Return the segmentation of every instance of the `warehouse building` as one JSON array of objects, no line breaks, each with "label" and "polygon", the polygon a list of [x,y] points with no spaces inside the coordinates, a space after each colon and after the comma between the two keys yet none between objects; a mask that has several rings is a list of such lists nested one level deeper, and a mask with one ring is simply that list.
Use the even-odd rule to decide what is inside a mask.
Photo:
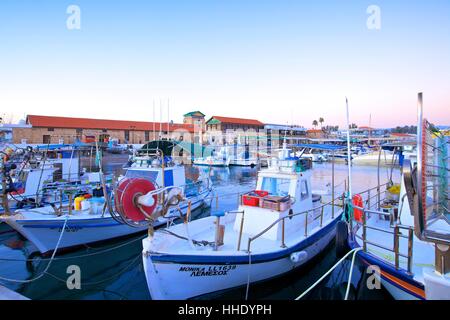
[{"label": "warehouse building", "polygon": [[13,128],[12,136],[14,143],[23,144],[74,143],[77,141],[86,142],[107,142],[114,138],[119,144],[143,144],[149,141],[160,139],[164,140],[173,139],[187,141],[193,141],[195,134],[194,125],[190,124],[163,123],[132,121],[80,118],[28,115],[26,119],[26,127]]}]

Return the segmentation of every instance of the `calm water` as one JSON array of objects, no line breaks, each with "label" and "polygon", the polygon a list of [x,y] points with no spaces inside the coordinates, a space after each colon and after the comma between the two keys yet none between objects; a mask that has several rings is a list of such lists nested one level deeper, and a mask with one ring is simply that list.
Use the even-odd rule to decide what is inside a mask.
[{"label": "calm water", "polygon": [[[128,238],[95,245],[90,245],[69,253],[58,255],[45,275],[37,280],[27,283],[17,283],[0,280],[0,283],[32,299],[151,299],[143,272],[141,255],[143,235]],[[337,260],[335,256],[334,247],[330,246],[328,250],[301,270],[293,272],[280,278],[250,287],[250,299],[295,299],[334,265]],[[45,272],[49,259],[38,255],[30,255],[32,244],[5,225],[0,224],[0,277],[24,280],[34,279]],[[213,168],[210,173],[219,199],[218,204],[214,198],[210,208],[196,211],[196,217],[208,216],[213,210],[232,210],[237,208],[237,193],[254,189],[257,170],[248,168],[233,167],[229,168]],[[306,298],[311,299],[342,299],[345,292],[350,261],[347,261],[322,283]],[[364,270],[359,266],[353,270],[351,299],[390,299],[389,295],[383,290],[368,291],[361,283],[365,283]],[[375,167],[353,167],[353,191],[358,192],[377,185],[377,173]],[[313,191],[331,192],[331,164],[315,164],[313,171]],[[69,265],[78,265],[81,270],[82,285],[81,290],[69,290],[66,285],[67,269]],[[210,295],[201,299],[243,299],[245,295],[245,287],[223,293]],[[336,192],[342,192],[347,174],[347,166],[336,163],[335,170]],[[119,170],[123,162],[113,160],[106,166],[109,172]],[[384,168],[381,173],[384,181],[390,173]],[[209,171],[208,167],[200,170]]]}]

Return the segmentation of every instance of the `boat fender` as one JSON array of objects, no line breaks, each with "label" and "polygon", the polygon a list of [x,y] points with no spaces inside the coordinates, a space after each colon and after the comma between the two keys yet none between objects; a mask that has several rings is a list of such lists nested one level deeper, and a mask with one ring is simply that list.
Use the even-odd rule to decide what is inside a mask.
[{"label": "boat fender", "polygon": [[335,244],[336,250],[336,257],[339,258],[343,257],[349,250],[348,239],[348,227],[346,222],[344,221],[338,221],[336,228]]},{"label": "boat fender", "polygon": [[[359,194],[355,194],[352,199],[352,203],[354,207],[358,207],[363,208],[364,206],[362,196]],[[353,208],[353,215],[355,220],[362,223],[363,213],[364,215],[363,210],[357,208]]]},{"label": "boat fender", "polygon": [[290,255],[290,258],[293,263],[298,263],[306,261],[308,257],[308,253],[305,251],[298,251],[300,252],[295,252]]}]

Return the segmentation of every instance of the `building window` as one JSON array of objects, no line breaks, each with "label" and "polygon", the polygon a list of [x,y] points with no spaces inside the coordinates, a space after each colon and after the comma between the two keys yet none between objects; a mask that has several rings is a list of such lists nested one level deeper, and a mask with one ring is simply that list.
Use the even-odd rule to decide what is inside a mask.
[{"label": "building window", "polygon": [[78,134],[82,134],[83,133],[83,129],[79,128],[77,129],[76,130],[77,135]]},{"label": "building window", "polygon": [[102,132],[105,133],[107,132],[107,129],[103,129]]},{"label": "building window", "polygon": [[49,133],[50,132],[53,132],[54,130],[54,128],[48,128]]},{"label": "building window", "polygon": [[43,135],[43,143],[46,144],[50,144],[51,140],[51,136],[49,135]]},{"label": "building window", "polygon": [[129,130],[125,130],[124,132],[124,136],[126,141],[129,141],[130,137],[130,131]]},{"label": "building window", "polygon": [[150,140],[150,136],[149,131],[145,131],[145,140],[148,141]]}]

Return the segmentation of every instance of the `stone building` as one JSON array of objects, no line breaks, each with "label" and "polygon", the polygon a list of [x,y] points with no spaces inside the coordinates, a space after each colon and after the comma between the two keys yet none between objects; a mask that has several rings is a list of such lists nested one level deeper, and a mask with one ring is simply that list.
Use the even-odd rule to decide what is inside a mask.
[{"label": "stone building", "polygon": [[121,144],[143,144],[149,141],[160,139],[166,140],[171,139],[177,140],[192,141],[194,133],[194,126],[190,124],[163,123],[132,121],[80,118],[60,117],[33,115],[28,115],[26,121],[27,127],[13,128],[13,142],[18,144],[22,143],[31,144],[66,143],[73,143],[77,141],[88,142],[95,142],[93,141],[107,142],[114,138]]},{"label": "stone building", "polygon": [[258,133],[264,129],[264,124],[258,120],[226,117],[218,116],[212,116],[206,123],[206,132],[208,140],[213,143],[236,143],[247,144],[250,137],[257,138],[253,133]]}]

